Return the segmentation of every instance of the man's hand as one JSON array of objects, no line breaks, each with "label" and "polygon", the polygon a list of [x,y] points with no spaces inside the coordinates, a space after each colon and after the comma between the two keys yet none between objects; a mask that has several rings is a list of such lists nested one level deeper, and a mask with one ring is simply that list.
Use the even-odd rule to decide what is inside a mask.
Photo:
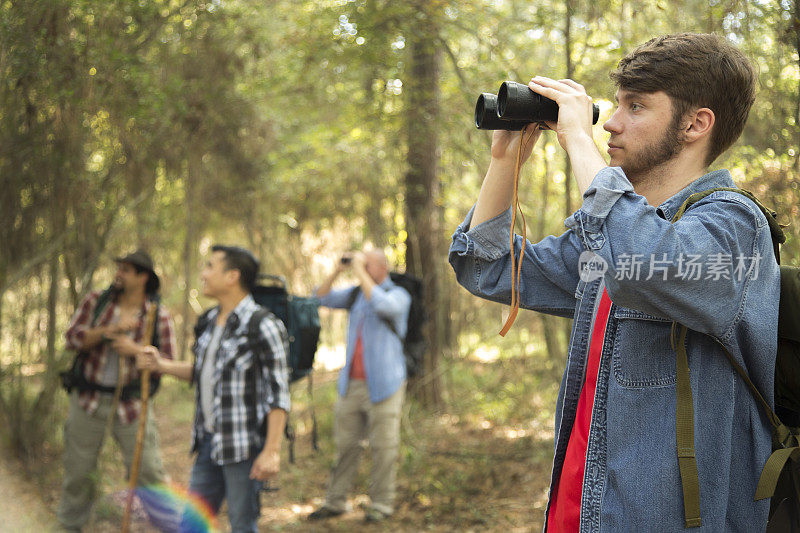
[{"label": "man's hand", "polygon": [[120,355],[127,357],[134,357],[141,351],[142,346],[135,342],[127,334],[114,334],[109,336],[112,349]]},{"label": "man's hand", "polygon": [[[520,133],[503,130],[494,130],[492,140],[491,159],[474,211],[471,225],[474,227],[508,209],[511,203],[514,187],[514,179],[520,142],[523,137]],[[521,165],[529,158],[536,143],[541,135],[541,128],[536,124],[529,124],[526,129],[523,142],[523,148],[520,159]]]},{"label": "man's hand", "polygon": [[153,346],[147,346],[140,350],[136,355],[136,366],[138,370],[146,370],[160,372],[163,360],[158,349]]},{"label": "man's hand", "polygon": [[[509,164],[515,165],[520,141],[522,137],[519,132],[503,130],[494,130],[492,137],[491,153],[492,159],[499,162],[503,161]],[[530,156],[534,146],[538,140],[541,134],[541,129],[535,124],[530,124],[527,128],[524,138],[525,143],[521,157],[521,162],[524,163]]]},{"label": "man's hand", "polygon": [[250,474],[250,479],[262,481],[266,481],[272,478],[278,474],[280,470],[280,455],[277,451],[267,450],[266,448],[255,458]]},{"label": "man's hand", "polygon": [[351,262],[353,269],[357,272],[366,270],[365,269],[366,260],[366,256],[363,252],[360,251],[352,253]]},{"label": "man's hand", "polygon": [[593,113],[592,100],[587,94],[584,87],[573,80],[565,79],[557,81],[544,77],[533,77],[529,85],[531,90],[556,102],[559,107],[558,119],[556,123],[550,122],[546,125],[557,132],[559,143],[567,150],[566,142],[573,136],[584,134],[592,139],[592,123]]},{"label": "man's hand", "polygon": [[559,107],[558,122],[547,122],[547,126],[557,132],[559,143],[569,155],[575,177],[582,195],[589,188],[594,176],[607,165],[594,142],[592,131],[592,123],[593,113],[592,100],[586,93],[584,87],[572,80],[567,79],[556,81],[549,78],[536,76],[528,83],[531,90],[556,102]]}]

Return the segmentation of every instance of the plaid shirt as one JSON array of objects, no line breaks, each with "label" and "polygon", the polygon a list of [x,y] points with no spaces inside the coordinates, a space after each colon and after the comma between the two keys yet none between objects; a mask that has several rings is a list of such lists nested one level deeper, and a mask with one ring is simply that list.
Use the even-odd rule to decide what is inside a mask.
[{"label": "plaid shirt", "polygon": [[[195,360],[192,382],[197,383],[206,357],[216,355],[213,379],[214,398],[212,412],[214,430],[211,442],[211,458],[219,465],[241,462],[259,453],[265,444],[267,415],[272,409],[279,408],[288,412],[290,408],[287,359],[288,349],[288,335],[283,323],[269,312],[257,327],[258,339],[250,339],[250,322],[254,312],[261,308],[253,299],[251,295],[247,295],[228,316],[216,354],[206,354],[219,310],[217,306],[205,314],[205,327],[198,333],[194,348]],[[193,451],[197,450],[204,425],[199,385],[196,389],[196,413],[193,431]]]},{"label": "plaid shirt", "polygon": [[[114,300],[108,302],[93,325],[92,320],[101,291],[94,291],[84,298],[71,319],[69,327],[65,335],[67,349],[82,351],[86,330],[109,325],[114,317],[117,306]],[[84,367],[85,378],[91,383],[98,383],[103,374],[109,355],[112,351],[109,343],[101,342],[87,351],[88,355]],[[158,321],[159,349],[163,357],[170,359],[174,357],[175,337],[172,320],[166,308],[159,305]],[[137,419],[141,409],[140,399],[134,398],[119,402],[117,413],[122,423],[128,424]],[[150,343],[151,339],[141,340],[144,335],[145,318],[154,302],[146,300],[138,316],[139,322],[134,332],[133,341],[145,345]],[[79,395],[79,405],[90,414],[97,409],[101,393],[97,391],[81,391]],[[138,378],[139,373],[132,358],[121,357],[123,387]]]}]

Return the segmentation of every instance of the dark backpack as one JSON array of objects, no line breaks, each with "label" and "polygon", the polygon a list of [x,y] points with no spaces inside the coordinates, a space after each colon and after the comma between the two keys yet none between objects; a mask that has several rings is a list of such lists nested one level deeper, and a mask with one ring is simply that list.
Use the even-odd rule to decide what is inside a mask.
[{"label": "dark backpack", "polygon": [[[414,377],[420,374],[423,369],[424,355],[427,349],[427,341],[425,337],[423,327],[429,318],[427,311],[424,305],[424,298],[423,285],[420,279],[408,274],[391,272],[390,277],[394,284],[406,290],[411,295],[411,302],[408,317],[406,335],[402,337],[407,373],[407,377]],[[361,290],[359,285],[352,290],[349,297],[347,308],[351,308]],[[399,335],[391,321],[381,318],[395,335]]]},{"label": "dark backpack", "polygon": [[283,322],[288,332],[290,349],[287,358],[287,363],[290,369],[290,384],[310,374],[312,369],[320,335],[319,306],[319,299],[311,297],[300,297],[289,294],[284,280],[278,276],[262,275],[260,279],[271,282],[269,285],[259,285],[253,289],[252,296],[257,303],[270,311]]},{"label": "dark backpack", "polygon": [[[734,369],[745,382],[773,428],[773,452],[765,465],[756,490],[755,499],[772,498],[766,533],[800,533],[800,334],[800,268],[782,265],[780,269],[781,281],[778,330],[778,344],[775,368],[774,396],[775,408],[774,412],[743,369],[724,346],[716,339]],[[687,331],[685,326],[673,323],[672,340],[677,356],[677,440],[679,464],[683,489],[686,527],[700,527],[699,483],[694,450],[693,405],[687,357],[684,344]],[[786,237],[777,221],[777,213],[767,208],[750,192],[736,188],[715,188],[690,195],[672,219],[674,224],[691,205],[717,191],[727,191],[742,194],[754,202],[765,215],[770,227],[776,259],[780,262],[779,246],[785,242]]]},{"label": "dark backpack", "polygon": [[[313,400],[313,379],[312,370],[320,335],[319,300],[314,297],[300,297],[288,294],[284,278],[271,275],[261,275],[259,279],[267,283],[254,287],[252,294],[255,301],[271,312],[283,322],[287,330],[289,338],[289,352],[286,357],[290,372],[290,384],[306,376],[309,399],[310,414],[312,421],[312,449],[318,451],[318,433]],[[295,462],[294,444],[295,440],[294,429],[287,412],[285,435],[289,443],[290,464]],[[253,331],[252,327],[248,330]]]},{"label": "dark backpack", "polygon": [[[90,382],[85,378],[84,368],[88,353],[84,351],[77,352],[69,369],[59,373],[62,386],[69,395],[74,388],[80,391],[96,391],[114,394],[115,387],[109,387]],[[113,298],[114,288],[110,286],[100,294],[94,308],[90,325],[94,326],[102,313]],[[141,378],[136,378],[123,387],[120,393],[120,400],[125,401],[136,398],[140,398],[141,392]],[[158,323],[158,314],[160,310],[160,299],[156,296],[151,297],[157,307],[155,317],[156,322],[153,329],[153,333],[150,344],[156,347],[160,347],[160,337]],[[160,384],[160,375],[150,375],[150,395],[156,394]]]}]

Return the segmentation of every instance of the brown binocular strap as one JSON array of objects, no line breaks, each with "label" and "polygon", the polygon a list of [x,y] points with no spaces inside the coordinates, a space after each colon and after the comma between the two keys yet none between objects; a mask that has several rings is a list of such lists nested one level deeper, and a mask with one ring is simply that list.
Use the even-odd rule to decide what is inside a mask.
[{"label": "brown binocular strap", "polygon": [[[512,217],[510,231],[511,270],[512,274],[511,283],[511,308],[508,316],[499,334],[504,337],[513,324],[517,316],[519,309],[519,281],[527,234],[525,220],[518,198],[519,177],[522,161],[522,153],[524,149],[531,140],[533,135],[529,136],[526,141],[525,135],[532,125],[528,123],[520,132],[520,140],[517,152],[514,179],[514,184],[512,200]],[[514,245],[514,231],[517,211],[519,211],[522,222],[522,242],[519,259],[520,260],[516,261]],[[533,125],[534,128],[538,126]]]}]

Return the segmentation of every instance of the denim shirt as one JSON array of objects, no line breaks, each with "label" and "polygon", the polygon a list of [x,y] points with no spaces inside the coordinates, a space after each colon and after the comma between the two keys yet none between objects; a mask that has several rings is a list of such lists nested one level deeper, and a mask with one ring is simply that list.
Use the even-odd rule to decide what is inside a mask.
[{"label": "denim shirt", "polygon": [[[338,392],[340,396],[345,396],[348,388],[350,372],[359,325],[361,329],[363,347],[363,360],[368,388],[371,402],[376,403],[386,399],[396,392],[406,379],[406,366],[401,337],[405,337],[411,300],[410,294],[404,289],[396,285],[388,277],[381,284],[374,287],[368,300],[361,290],[350,310],[347,338],[346,363],[338,377]],[[355,286],[346,289],[332,290],[326,295],[320,298],[320,305],[332,308],[346,309]],[[397,334],[389,328],[384,319],[392,323]]]},{"label": "denim shirt", "polygon": [[[676,356],[669,341],[672,320],[689,327],[686,343],[694,405],[695,445],[700,484],[701,531],[764,531],[769,507],[769,500],[753,501],[757,482],[771,450],[771,428],[748,390],[711,336],[721,341],[744,368],[767,400],[772,404],[780,277],[766,218],[750,200],[733,192],[716,192],[693,205],[676,224],[669,221],[690,194],[716,187],[735,187],[729,172],[722,170],[704,175],[654,209],[637,193],[620,168],[605,168],[596,175],[579,210],[564,222],[569,229],[559,237],[549,236],[534,245],[515,236],[516,257],[524,243],[525,252],[520,283],[521,307],[574,319],[566,365],[558,395],[555,418],[556,438],[551,483],[559,479],[583,381],[598,289],[603,281],[613,304],[603,347],[588,440],[580,519],[580,531],[684,531],[684,509],[676,446]],[[508,304],[511,298],[509,236],[511,217],[510,210],[471,229],[472,210],[453,235],[449,259],[460,283],[476,296]],[[579,270],[590,256],[605,269]],[[756,268],[736,270],[740,259],[749,258]],[[691,263],[704,265],[699,276],[688,268]]]}]

